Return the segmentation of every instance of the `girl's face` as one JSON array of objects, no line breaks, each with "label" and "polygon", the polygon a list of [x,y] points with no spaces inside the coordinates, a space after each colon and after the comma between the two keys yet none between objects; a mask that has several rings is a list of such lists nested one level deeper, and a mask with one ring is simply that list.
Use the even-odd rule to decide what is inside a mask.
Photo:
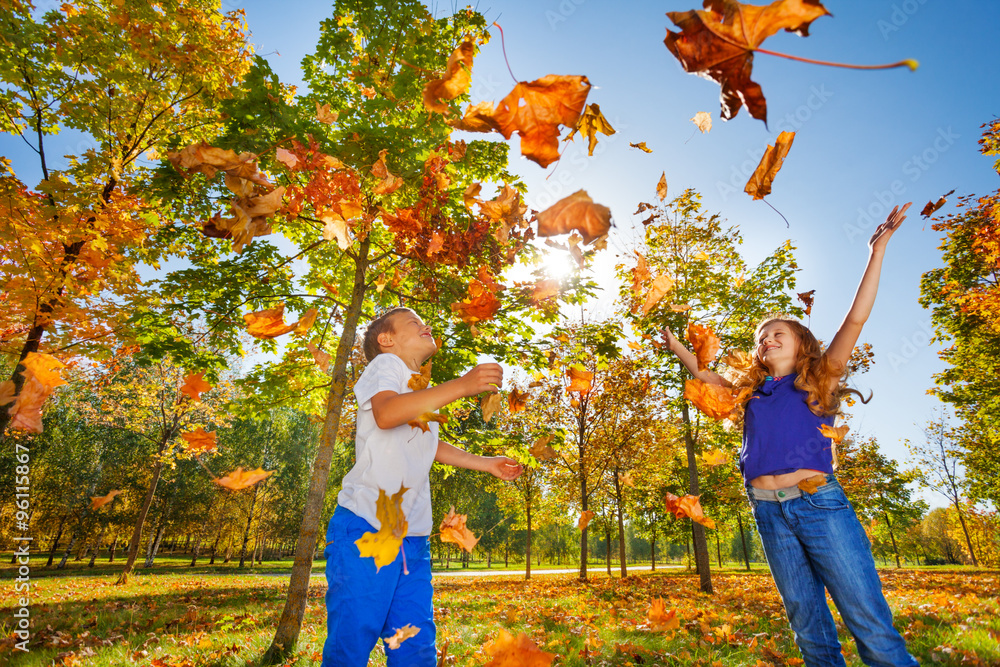
[{"label": "girl's face", "polygon": [[800,341],[789,325],[782,321],[773,321],[768,323],[757,332],[757,339],[756,354],[765,367],[774,375],[786,375],[793,371],[798,354]]}]

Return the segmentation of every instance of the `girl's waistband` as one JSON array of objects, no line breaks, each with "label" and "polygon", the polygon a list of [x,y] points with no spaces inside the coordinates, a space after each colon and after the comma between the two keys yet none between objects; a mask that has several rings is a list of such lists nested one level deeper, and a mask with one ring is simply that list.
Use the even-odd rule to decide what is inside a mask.
[{"label": "girl's waistband", "polygon": [[[797,485],[772,490],[768,489],[760,489],[747,484],[746,487],[748,496],[753,500],[762,501],[779,502],[785,502],[802,496],[805,491]],[[820,488],[830,483],[836,482],[836,477],[832,474],[827,474],[825,482],[817,487]]]}]

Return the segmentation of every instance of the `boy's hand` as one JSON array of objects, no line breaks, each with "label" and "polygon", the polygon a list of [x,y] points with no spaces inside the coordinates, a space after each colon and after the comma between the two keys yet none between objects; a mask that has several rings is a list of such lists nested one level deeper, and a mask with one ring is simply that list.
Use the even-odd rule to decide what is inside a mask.
[{"label": "boy's hand", "polygon": [[504,456],[497,456],[495,457],[487,457],[487,466],[485,470],[503,481],[511,481],[517,478],[523,471],[523,466],[514,460]]},{"label": "boy's hand", "polygon": [[462,379],[466,386],[465,396],[473,396],[483,392],[489,392],[494,393],[498,392],[503,380],[503,369],[498,363],[485,363],[477,366],[464,375]]},{"label": "boy's hand", "polygon": [[876,250],[884,251],[889,239],[893,233],[901,224],[905,218],[905,213],[913,202],[908,202],[900,209],[897,205],[889,214],[885,222],[878,227],[869,241],[869,247],[872,251]]}]

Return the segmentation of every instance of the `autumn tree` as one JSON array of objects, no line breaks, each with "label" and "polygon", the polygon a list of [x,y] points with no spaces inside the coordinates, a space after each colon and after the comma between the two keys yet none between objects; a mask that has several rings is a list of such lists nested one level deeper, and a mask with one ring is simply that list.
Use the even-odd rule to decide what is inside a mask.
[{"label": "autumn tree", "polygon": [[[701,495],[698,458],[705,445],[702,439],[702,416],[692,414],[683,396],[687,372],[673,354],[657,342],[663,329],[668,328],[682,339],[691,325],[710,327],[718,337],[723,352],[752,349],[754,327],[767,313],[784,312],[799,315],[803,310],[793,305],[789,292],[795,285],[794,273],[796,266],[790,242],[785,242],[755,267],[748,267],[738,251],[743,239],[736,227],[724,227],[721,215],[704,213],[698,193],[688,190],[670,202],[640,203],[637,213],[644,214],[645,237],[634,251],[634,260],[620,266],[621,300],[636,333],[656,351],[660,360],[652,374],[654,380],[679,408],[688,464],[688,495]],[[707,543],[703,525],[694,524],[693,543],[701,590],[710,593],[712,589]],[[704,363],[713,364],[713,355],[708,355]]]},{"label": "autumn tree", "polygon": [[[15,361],[5,402],[20,394],[29,374],[21,362],[44,349],[65,356],[74,354],[107,355],[129,314],[122,307],[123,298],[137,291],[139,262],[155,263],[166,249],[157,233],[169,213],[145,189],[151,172],[144,158],[163,150],[167,142],[189,142],[214,133],[220,126],[219,104],[247,71],[249,54],[241,11],[221,16],[217,4],[206,0],[158,5],[130,0],[123,2],[67,2],[37,18],[30,3],[17,1],[0,7],[0,108],[0,130],[24,140],[38,161],[19,165],[0,157],[0,228],[2,307],[0,311],[0,352]],[[66,156],[66,165],[53,157],[53,136],[61,132],[79,138],[79,148]],[[0,437],[6,431],[12,414],[0,409]],[[39,179],[35,187],[21,178]]]}]

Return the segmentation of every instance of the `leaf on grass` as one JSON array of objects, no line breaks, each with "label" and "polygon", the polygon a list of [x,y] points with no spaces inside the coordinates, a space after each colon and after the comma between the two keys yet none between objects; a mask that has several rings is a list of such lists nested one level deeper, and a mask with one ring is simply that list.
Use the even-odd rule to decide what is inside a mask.
[{"label": "leaf on grass", "polygon": [[585,76],[570,76],[549,75],[532,82],[519,82],[514,88],[497,106],[492,115],[493,123],[508,141],[514,132],[520,134],[521,155],[544,167],[559,159],[559,141],[560,125],[575,127],[585,104],[590,87],[590,83]]},{"label": "leaf on grass", "polygon": [[524,633],[519,633],[516,638],[501,627],[497,636],[483,647],[483,651],[491,658],[485,667],[550,667],[552,662],[555,658],[556,654],[543,651]]},{"label": "leaf on grass", "polygon": [[657,184],[656,189],[656,195],[661,201],[665,200],[668,193],[668,186],[664,171],[661,176]]},{"label": "leaf on grass", "polygon": [[579,367],[572,366],[567,369],[567,374],[569,378],[570,382],[567,388],[567,392],[579,392],[581,397],[586,395],[592,389],[593,373]]},{"label": "leaf on grass", "polygon": [[706,383],[696,378],[686,380],[684,394],[685,398],[692,402],[702,413],[711,418],[719,420],[730,418],[736,409],[750,393],[749,388],[745,388],[737,394],[731,388],[720,385]]},{"label": "leaf on grass", "polygon": [[555,438],[554,434],[546,434],[548,435],[539,436],[530,448],[529,452],[537,461],[542,461],[557,457],[558,453],[548,444]]},{"label": "leaf on grass", "polygon": [[595,516],[595,512],[588,510],[582,512],[578,520],[578,529],[585,530],[591,521]]},{"label": "leaf on grass", "polygon": [[712,120],[711,116],[708,112],[700,111],[695,114],[690,120],[695,123],[695,124],[702,134],[710,131],[712,127]]},{"label": "leaf on grass", "polygon": [[324,372],[328,372],[332,355],[322,350],[313,342],[307,342],[306,346],[318,367]]},{"label": "leaf on grass", "polygon": [[702,459],[705,464],[709,466],[715,466],[725,464],[728,460],[728,456],[724,450],[710,450],[702,453]]},{"label": "leaf on grass", "polygon": [[388,649],[393,650],[398,649],[401,643],[407,639],[417,635],[420,631],[420,628],[416,627],[411,624],[407,624],[401,628],[398,628],[392,636],[384,638],[384,641]]},{"label": "leaf on grass", "polygon": [[793,142],[795,132],[782,131],[777,138],[774,146],[768,146],[757,167],[746,184],[744,191],[752,196],[754,200],[761,199],[771,193],[771,185],[776,175],[781,168],[784,160]]},{"label": "leaf on grass", "polygon": [[675,283],[674,279],[664,273],[653,280],[642,307],[642,312],[643,316],[647,315],[649,311],[653,309],[673,287]]},{"label": "leaf on grass", "polygon": [[720,348],[720,342],[718,338],[709,327],[691,323],[687,329],[687,339],[691,344],[697,358],[699,371],[705,370],[719,352]]},{"label": "leaf on grass", "polygon": [[687,517],[709,529],[715,529],[715,524],[714,520],[704,516],[703,510],[700,504],[699,496],[690,495],[686,495],[679,497],[667,492],[665,498],[665,502],[667,510],[673,513],[676,518],[680,518]]},{"label": "leaf on grass", "polygon": [[811,309],[814,303],[814,299],[815,289],[805,292],[796,294],[798,300],[806,306],[805,311],[805,315],[809,316],[811,313]]},{"label": "leaf on grass", "polygon": [[580,190],[557,202],[544,211],[537,214],[539,237],[547,237],[568,233],[573,230],[579,231],[588,245],[608,233],[611,225],[611,213],[608,207],[594,203],[585,190]]},{"label": "leaf on grass", "polygon": [[187,396],[193,401],[198,401],[202,393],[209,391],[213,386],[204,380],[204,372],[188,374],[184,377],[184,382],[179,391]]},{"label": "leaf on grass", "polygon": [[441,542],[448,542],[458,544],[465,552],[471,553],[473,549],[479,540],[466,526],[467,515],[461,514],[456,514],[454,506],[451,506],[449,512],[444,518],[439,527]]},{"label": "leaf on grass", "polygon": [[921,216],[925,218],[929,217],[942,207],[947,201],[947,197],[954,193],[954,189],[943,195],[935,202],[929,201],[921,211]]},{"label": "leaf on grass", "polygon": [[243,489],[253,485],[262,480],[272,475],[274,471],[266,471],[261,468],[250,471],[244,471],[243,467],[238,467],[235,471],[231,472],[225,476],[214,480],[215,483],[219,485],[234,491]]},{"label": "leaf on grass", "polygon": [[797,487],[801,490],[807,493],[812,494],[816,493],[819,488],[827,484],[826,474],[819,474],[797,482]]},{"label": "leaf on grass", "polygon": [[380,487],[378,498],[376,502],[376,518],[379,523],[378,532],[366,532],[355,543],[358,548],[362,558],[370,557],[374,558],[377,573],[381,567],[392,563],[399,553],[404,538],[408,530],[408,524],[401,507],[404,494],[408,489],[401,485],[400,489],[390,497]]},{"label": "leaf on grass", "polygon": [[679,629],[680,625],[679,619],[677,618],[675,608],[667,612],[663,598],[656,598],[650,602],[646,617],[647,623],[650,629],[657,632]]},{"label": "leaf on grass", "polygon": [[432,361],[429,360],[421,366],[420,374],[412,374],[407,384],[408,387],[414,391],[419,391],[428,387],[431,379]]},{"label": "leaf on grass", "polygon": [[577,123],[566,138],[566,141],[573,140],[574,134],[578,131],[588,138],[588,156],[592,156],[595,148],[598,142],[596,135],[597,131],[608,136],[612,135],[616,132],[601,112],[599,106],[595,103],[588,105],[580,117]]},{"label": "leaf on grass", "polygon": [[503,401],[502,396],[498,393],[490,393],[481,400],[481,406],[484,423],[489,422],[499,408]]},{"label": "leaf on grass", "polygon": [[471,71],[475,49],[474,43],[467,38],[459,47],[455,49],[448,59],[445,73],[442,78],[435,79],[427,83],[423,90],[422,98],[425,107],[430,111],[448,115],[450,111],[447,105],[441,103],[440,100],[452,100],[468,91],[471,83]]},{"label": "leaf on grass", "polygon": [[767,112],[766,101],[759,85],[750,80],[754,51],[768,37],[782,29],[806,37],[811,21],[829,13],[817,0],[778,0],[766,6],[753,6],[727,0],[706,0],[705,9],[680,12],[668,12],[667,15],[682,32],[676,33],[668,30],[664,43],[686,71],[717,82],[721,85],[721,99],[722,117],[727,120],[733,118],[745,102],[752,117],[766,122]]},{"label": "leaf on grass", "polygon": [[636,148],[646,153],[653,153],[652,149],[648,148],[645,141],[637,143],[629,143],[629,147]]},{"label": "leaf on grass", "polygon": [[418,428],[425,433],[430,430],[430,422],[445,423],[448,421],[448,417],[437,413],[427,412],[414,419],[406,423],[413,428]]},{"label": "leaf on grass", "polygon": [[206,432],[203,427],[200,427],[193,431],[182,433],[181,436],[186,442],[185,449],[192,452],[213,452],[217,449],[216,432]]},{"label": "leaf on grass", "polygon": [[111,490],[106,496],[100,497],[91,497],[92,502],[89,509],[92,510],[96,510],[111,502],[115,497],[121,493],[121,490]]}]

